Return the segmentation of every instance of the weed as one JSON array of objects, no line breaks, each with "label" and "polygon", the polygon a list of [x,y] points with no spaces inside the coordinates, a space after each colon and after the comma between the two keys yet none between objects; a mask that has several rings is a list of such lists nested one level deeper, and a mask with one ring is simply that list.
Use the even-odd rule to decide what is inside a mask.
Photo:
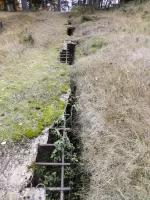
[{"label": "weed", "polygon": [[34,40],[32,34],[28,32],[27,28],[26,30],[21,32],[18,36],[19,36],[19,42],[22,43],[29,44],[33,45],[34,44]]},{"label": "weed", "polygon": [[86,15],[82,15],[81,18],[81,22],[92,21],[92,20],[91,16]]},{"label": "weed", "polygon": [[88,56],[88,55],[96,53],[96,51],[102,48],[107,45],[108,45],[109,42],[104,38],[99,39],[97,38],[93,39],[95,38],[92,38],[87,41],[89,42],[84,41],[86,40],[81,41],[79,45],[77,47],[77,51],[76,53],[77,57]]},{"label": "weed", "polygon": [[100,49],[104,46],[105,46],[109,43],[107,41],[102,38],[103,39],[98,39],[93,41],[92,46],[93,48]]},{"label": "weed", "polygon": [[[77,166],[78,162],[79,162],[75,148],[66,135],[65,138],[63,138],[60,132],[56,129],[51,133],[50,137],[53,137],[59,139],[53,144],[55,145],[55,149],[51,152],[49,152],[42,156],[48,161],[54,160],[52,161],[57,163],[61,162],[61,159],[62,151],[65,151],[65,162],[69,162],[77,165],[68,166],[70,167],[65,167],[64,176],[64,180],[67,185],[71,187],[75,190],[76,186],[75,187],[76,183],[73,182],[78,173],[79,168]],[[60,180],[61,174],[59,169],[55,167],[51,167],[51,169],[49,170],[45,167],[36,166],[35,175],[38,180],[38,182],[42,183],[48,187],[53,186],[59,187],[61,179]],[[47,199],[59,198],[59,194],[57,193],[49,193]],[[76,194],[72,193],[74,194],[71,194],[73,200],[73,196],[75,199]],[[65,198],[68,199],[69,199],[69,197],[66,193]]]}]

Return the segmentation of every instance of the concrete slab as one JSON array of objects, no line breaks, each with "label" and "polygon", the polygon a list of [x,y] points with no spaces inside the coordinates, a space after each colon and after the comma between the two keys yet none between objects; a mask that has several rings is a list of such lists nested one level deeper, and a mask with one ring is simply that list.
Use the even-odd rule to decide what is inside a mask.
[{"label": "concrete slab", "polygon": [[44,188],[27,188],[21,193],[20,198],[19,200],[44,200],[46,199],[46,195],[45,190]]}]

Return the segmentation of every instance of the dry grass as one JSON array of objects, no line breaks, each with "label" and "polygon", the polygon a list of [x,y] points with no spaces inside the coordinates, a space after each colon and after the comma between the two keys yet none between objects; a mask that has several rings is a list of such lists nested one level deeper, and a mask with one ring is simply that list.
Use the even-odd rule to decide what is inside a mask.
[{"label": "dry grass", "polygon": [[[100,19],[95,22],[87,22],[80,24],[76,30],[75,35],[79,40],[80,44],[78,48],[78,52],[95,39],[105,37],[109,42],[107,45],[87,55],[83,54],[77,54],[78,60],[74,68],[71,73],[77,83],[77,91],[78,101],[81,111],[80,118],[80,122],[82,126],[81,135],[83,146],[83,152],[82,154],[87,171],[91,174],[90,190],[84,191],[82,195],[85,200],[122,200],[146,200],[150,199],[150,61],[149,57],[150,53],[150,38],[149,33],[150,21],[142,15],[150,15],[146,12],[150,7],[149,3],[136,7],[132,5],[125,8],[127,12],[121,8],[119,11],[98,13],[94,14]],[[84,42],[82,38],[85,31]]]},{"label": "dry grass", "polygon": [[38,135],[44,127],[53,122],[63,111],[64,107],[64,103],[59,99],[62,93],[66,92],[69,86],[69,80],[67,70],[68,72],[67,66],[59,64],[58,57],[61,44],[65,38],[64,24],[67,19],[67,15],[63,15],[49,12],[25,13],[5,13],[1,12],[0,17],[4,24],[4,28],[0,34],[0,110],[0,141],[4,139],[11,138],[18,139],[19,135],[23,134],[28,137],[32,137]]}]

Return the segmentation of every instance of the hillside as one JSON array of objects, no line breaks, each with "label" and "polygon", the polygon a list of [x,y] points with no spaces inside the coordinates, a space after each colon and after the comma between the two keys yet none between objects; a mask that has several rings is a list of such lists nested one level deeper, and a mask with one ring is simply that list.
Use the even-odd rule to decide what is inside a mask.
[{"label": "hillside", "polygon": [[150,4],[148,3],[136,5],[132,4],[128,4],[118,10],[105,11],[89,14],[82,9],[76,9],[72,19],[77,28],[73,36],[80,42],[77,48],[75,66],[71,69],[71,74],[77,87],[77,95],[80,112],[80,121],[81,128],[77,128],[80,135],[83,146],[82,155],[84,162],[85,168],[91,179],[89,187],[82,192],[83,199],[90,200],[111,200],[127,199],[142,200],[150,198],[150,175],[149,177],[150,156],[150,63]]},{"label": "hillside", "polygon": [[[75,130],[72,130],[77,140],[81,140],[81,174],[76,174],[82,178],[82,168],[87,176],[83,179],[81,191],[77,194],[84,200],[148,200],[150,196],[150,178],[149,174],[150,158],[150,47],[150,2],[141,4],[128,4],[116,9],[96,11],[90,8],[76,7],[70,14],[66,13],[39,12],[35,13],[0,13],[0,17],[4,24],[4,28],[0,34],[0,87],[0,155],[0,199],[8,199],[8,190],[12,194],[15,200],[15,195],[24,189],[33,177],[34,163],[37,152],[37,143],[47,143],[48,132],[45,128],[52,124],[63,112],[65,105],[65,95],[69,87],[69,79],[75,85],[77,101],[73,108],[78,112],[79,117],[74,119]],[[75,62],[70,68],[58,61],[59,50],[64,40],[77,41]],[[71,37],[66,35],[66,24],[68,19],[76,29]]]}]

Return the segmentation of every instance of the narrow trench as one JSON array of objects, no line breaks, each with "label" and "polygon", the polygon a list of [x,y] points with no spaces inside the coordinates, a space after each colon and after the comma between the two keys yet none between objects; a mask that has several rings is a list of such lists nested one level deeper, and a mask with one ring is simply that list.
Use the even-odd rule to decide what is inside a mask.
[{"label": "narrow trench", "polygon": [[68,36],[72,36],[75,30],[75,27],[68,27],[67,30],[67,34]]},{"label": "narrow trench", "polygon": [[[76,87],[72,82],[71,87],[71,92],[65,112],[66,116],[66,122],[67,138],[65,150],[65,163],[71,163],[71,166],[66,166],[64,174],[64,187],[71,187],[71,191],[64,191],[64,200],[81,200],[79,191],[82,189],[83,180],[86,176],[86,181],[88,180],[87,176],[81,164],[80,158],[81,154],[81,142],[80,138],[75,130],[76,122],[78,115],[76,108],[76,100],[75,93]],[[61,147],[61,140],[63,132],[61,128],[62,128],[63,124],[63,119],[54,124],[53,128],[49,130],[49,136],[47,144],[55,144],[55,146],[38,146],[38,154],[35,162],[52,162],[56,163],[61,162]],[[40,184],[43,185],[43,184],[47,187],[60,187],[61,177],[61,168],[58,166],[36,166],[34,176],[32,182],[32,187],[36,187]],[[46,191],[46,196],[47,194],[46,200],[60,200],[60,191]],[[54,151],[56,147],[57,151]]]},{"label": "narrow trench", "polygon": [[[37,187],[44,186],[46,190],[46,200],[82,200],[80,193],[83,187],[83,180],[86,179],[86,183],[89,183],[89,176],[85,172],[82,164],[81,163],[81,151],[82,147],[80,138],[76,130],[78,113],[76,107],[76,88],[75,83],[71,82],[70,89],[71,87],[71,93],[69,97],[68,102],[64,114],[64,118],[54,123],[53,128],[49,129],[49,137],[46,145],[38,145],[38,152],[34,168],[34,175],[31,184],[27,187]],[[64,49],[60,52],[60,62],[71,64],[73,64],[74,61],[75,47],[77,43],[70,41],[66,43],[66,52],[69,52],[69,56],[62,59],[61,54]],[[67,166],[64,166],[64,186],[63,197],[61,197],[62,193],[61,180],[62,182],[62,169],[60,166],[56,166],[56,164],[60,164],[62,160],[62,153],[63,151],[65,156],[64,163]],[[45,163],[49,163],[54,164],[50,166],[46,166]],[[63,136],[65,130],[66,134],[65,139]],[[61,187],[61,190],[57,190],[57,189]],[[43,163],[39,165],[36,163]]]}]

